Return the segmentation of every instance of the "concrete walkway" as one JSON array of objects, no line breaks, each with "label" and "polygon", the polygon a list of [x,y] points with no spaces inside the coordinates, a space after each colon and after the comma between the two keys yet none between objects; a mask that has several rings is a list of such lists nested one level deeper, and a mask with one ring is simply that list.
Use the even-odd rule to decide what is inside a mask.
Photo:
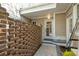
[{"label": "concrete walkway", "polygon": [[42,45],[38,50],[35,55],[36,56],[57,56],[56,45],[48,44],[43,43]]}]

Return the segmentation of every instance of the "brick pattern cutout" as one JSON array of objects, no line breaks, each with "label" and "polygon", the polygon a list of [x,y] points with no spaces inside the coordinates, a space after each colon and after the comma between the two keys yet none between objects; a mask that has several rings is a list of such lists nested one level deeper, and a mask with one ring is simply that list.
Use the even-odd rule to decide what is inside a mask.
[{"label": "brick pattern cutout", "polygon": [[[5,43],[7,46],[4,45],[4,47],[7,49],[4,49],[0,50],[0,55],[8,55],[11,56],[9,55],[14,56],[12,55],[17,56],[30,56],[34,55],[34,54],[37,50],[41,43],[41,36],[42,32],[41,34],[42,30],[41,32],[41,27],[35,25],[29,24],[23,23],[25,22],[10,20],[6,20],[8,21],[0,21],[0,23],[4,23],[2,24],[4,25],[0,24],[0,40],[0,44],[3,44]],[[9,25],[7,29],[6,28],[5,24]],[[2,38],[1,37],[5,37],[4,38],[4,39],[4,41],[1,41],[2,40],[3,40],[3,39],[3,38]],[[6,37],[7,35],[8,39]],[[3,47],[2,45],[1,46]]]},{"label": "brick pattern cutout", "polygon": [[6,39],[7,41],[6,33],[7,29],[6,28],[7,21],[4,19],[0,19],[0,56],[6,55],[6,48],[7,50],[6,45]]}]

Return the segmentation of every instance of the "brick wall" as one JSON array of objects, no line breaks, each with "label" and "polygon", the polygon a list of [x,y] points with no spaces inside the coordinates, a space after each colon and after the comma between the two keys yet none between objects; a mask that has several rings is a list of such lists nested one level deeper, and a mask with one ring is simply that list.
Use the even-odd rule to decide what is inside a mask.
[{"label": "brick wall", "polygon": [[14,56],[12,55],[16,56],[20,55],[18,56],[26,56],[24,55],[29,56],[34,55],[34,54],[37,50],[41,44],[41,38],[42,32],[41,34],[42,30],[41,32],[41,27],[31,24],[27,24],[23,22],[19,21],[15,21],[10,19],[5,20],[7,19],[0,19],[0,55],[10,55]]}]

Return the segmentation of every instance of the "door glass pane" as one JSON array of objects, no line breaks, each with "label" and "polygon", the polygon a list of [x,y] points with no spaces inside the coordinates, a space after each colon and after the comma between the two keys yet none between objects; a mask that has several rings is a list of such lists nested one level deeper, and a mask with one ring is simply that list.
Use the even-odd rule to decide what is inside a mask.
[{"label": "door glass pane", "polygon": [[51,29],[52,25],[52,22],[47,22],[46,29],[46,36],[49,36],[50,33],[52,33],[52,27]]}]

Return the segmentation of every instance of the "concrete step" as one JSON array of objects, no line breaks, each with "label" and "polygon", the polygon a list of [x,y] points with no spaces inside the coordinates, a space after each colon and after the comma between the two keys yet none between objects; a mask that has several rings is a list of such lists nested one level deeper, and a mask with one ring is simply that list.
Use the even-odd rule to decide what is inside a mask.
[{"label": "concrete step", "polygon": [[60,46],[66,46],[66,43],[58,43],[50,41],[43,41],[43,43],[50,44],[52,44]]}]

